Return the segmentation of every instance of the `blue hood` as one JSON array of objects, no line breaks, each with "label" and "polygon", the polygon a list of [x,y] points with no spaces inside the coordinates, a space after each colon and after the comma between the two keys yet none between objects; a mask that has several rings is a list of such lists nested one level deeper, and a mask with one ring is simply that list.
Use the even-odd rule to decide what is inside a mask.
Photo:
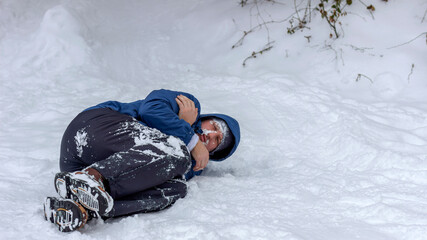
[{"label": "blue hood", "polygon": [[[210,160],[215,161],[222,161],[231,156],[236,150],[239,144],[240,140],[240,128],[238,122],[233,118],[229,116],[222,114],[201,114],[197,122],[193,126],[196,132],[202,133],[201,126],[201,121],[207,118],[215,117],[223,119],[227,124],[234,138],[234,143],[231,147],[224,150],[218,153],[216,153],[212,156],[210,156]],[[188,172],[185,174],[185,178],[188,180],[197,175],[199,175],[204,171],[202,170],[194,172],[193,168],[196,164],[193,158],[192,165]]]},{"label": "blue hood", "polygon": [[203,119],[209,118],[216,117],[224,120],[227,124],[233,136],[234,142],[233,146],[222,151],[223,152],[216,153],[212,156],[210,156],[210,160],[217,161],[222,161],[229,157],[234,153],[238,146],[240,141],[240,128],[238,122],[233,118],[229,116],[222,114],[201,114],[200,116],[200,120],[205,120]]}]

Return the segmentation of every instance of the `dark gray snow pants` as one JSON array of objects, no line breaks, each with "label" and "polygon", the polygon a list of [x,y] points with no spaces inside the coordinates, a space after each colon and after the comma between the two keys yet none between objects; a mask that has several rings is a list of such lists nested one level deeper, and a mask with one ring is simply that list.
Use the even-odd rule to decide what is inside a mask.
[{"label": "dark gray snow pants", "polygon": [[81,170],[89,166],[98,170],[107,181],[108,191],[114,200],[114,206],[108,217],[116,217],[135,213],[155,211],[161,210],[173,204],[177,199],[185,197],[188,189],[183,175],[191,167],[191,157],[184,143],[175,137],[164,134],[157,130],[143,125],[134,118],[107,108],[100,108],[82,112],[71,122],[65,132],[61,143],[60,166],[61,171],[71,172]]}]

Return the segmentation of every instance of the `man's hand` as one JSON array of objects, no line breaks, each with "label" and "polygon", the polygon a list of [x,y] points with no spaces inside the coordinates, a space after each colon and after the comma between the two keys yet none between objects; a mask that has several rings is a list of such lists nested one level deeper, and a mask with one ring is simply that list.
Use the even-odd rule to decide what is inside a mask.
[{"label": "man's hand", "polygon": [[180,109],[178,114],[179,118],[184,120],[190,124],[191,125],[196,121],[198,113],[198,108],[195,108],[195,106],[194,102],[185,96],[183,95],[178,95],[176,99],[175,99]]},{"label": "man's hand", "polygon": [[207,165],[209,161],[209,153],[208,151],[201,141],[199,140],[198,142],[191,152],[191,154],[196,162],[196,164],[193,169],[194,171],[198,171],[204,169]]}]

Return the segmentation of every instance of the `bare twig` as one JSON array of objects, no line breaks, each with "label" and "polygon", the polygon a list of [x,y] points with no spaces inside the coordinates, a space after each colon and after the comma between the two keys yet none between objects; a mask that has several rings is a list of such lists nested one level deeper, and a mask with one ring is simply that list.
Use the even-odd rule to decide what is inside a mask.
[{"label": "bare twig", "polygon": [[421,23],[423,23],[426,17],[427,13],[427,9],[426,9],[423,17],[421,21]]},{"label": "bare twig", "polygon": [[270,32],[268,27],[269,26],[265,24],[266,22],[263,17],[261,13],[260,12],[257,0],[255,0],[255,4],[257,11],[257,15],[262,21],[262,25],[264,25],[267,32],[267,42],[270,42]]},{"label": "bare twig", "polygon": [[343,37],[345,36],[345,32],[343,27],[340,21],[339,24],[342,34],[342,38]]},{"label": "bare twig", "polygon": [[357,82],[363,77],[367,79],[373,84],[373,80],[365,75],[364,74],[360,74],[360,72],[357,76],[356,81]]},{"label": "bare twig", "polygon": [[[305,25],[309,22],[311,21],[311,0],[308,1],[307,6],[304,10],[304,14],[302,19],[300,16],[299,11],[304,9],[298,9],[299,6],[303,1],[298,5],[297,6],[296,0],[294,0],[294,6],[297,17],[292,17],[292,18],[289,22],[291,27],[287,28],[287,33],[289,34],[293,34],[297,30],[306,28],[309,29],[311,29]],[[293,21],[294,19],[298,20],[298,24],[295,26],[293,26]],[[309,20],[307,21],[306,19],[308,16]]]},{"label": "bare twig", "polygon": [[425,35],[427,39],[427,32],[424,32],[418,35],[418,36],[407,42],[394,46],[387,48],[388,49],[396,48],[410,43],[414,41],[418,38],[424,35]]},{"label": "bare twig", "polygon": [[299,19],[301,19],[297,10],[298,8],[297,7],[296,0],[292,1],[294,2],[294,7],[296,11],[297,17]]},{"label": "bare twig", "polygon": [[[267,25],[271,24],[282,23],[288,21],[294,17],[298,12],[303,11],[307,11],[307,8],[303,8],[296,11],[288,17],[281,20],[277,20],[264,21],[246,31],[243,31],[243,35],[242,36],[232,47],[232,49],[233,49],[242,45],[244,40],[248,34],[249,34],[257,30],[263,28],[261,27],[266,27],[267,29]],[[309,10],[311,14],[311,9],[309,9]],[[270,41],[271,40],[267,41],[270,42]]]},{"label": "bare twig", "polygon": [[[325,44],[325,45],[324,49],[328,50],[332,50],[335,54],[335,59],[334,59],[336,62],[338,66],[339,60],[339,55],[336,49],[333,48],[331,44]],[[341,62],[344,67],[345,65],[345,63],[343,57],[343,53],[342,48],[340,48],[340,52]]]},{"label": "bare twig", "polygon": [[358,51],[362,53],[365,53],[366,50],[372,50],[373,48],[362,47],[358,47],[351,44],[346,44],[346,46],[348,46],[352,48],[353,50]]},{"label": "bare twig", "polygon": [[366,18],[360,14],[356,12],[348,11],[347,12],[348,15],[353,15],[358,17],[364,21],[365,22],[367,22]]},{"label": "bare twig", "polygon": [[[256,12],[255,14],[251,14],[251,20],[253,16],[258,20],[258,24],[252,28],[252,23],[250,30],[244,31],[242,37],[232,46],[232,50],[233,49],[242,45],[245,38],[251,33],[260,29],[265,28],[267,32],[267,44],[259,51],[253,51],[251,55],[244,59],[242,65],[245,67],[248,60],[256,57],[272,49],[274,41],[270,40],[270,33],[269,24],[278,23],[282,23],[290,19],[294,18],[294,15],[298,15],[299,22],[299,26],[303,26],[304,28],[305,23],[305,19],[307,11],[305,8],[304,18],[302,21],[299,17],[299,11],[303,11],[304,9],[296,9],[294,13],[288,17],[284,19],[276,21],[272,19],[267,11],[267,15],[272,20],[266,21],[266,20],[261,12],[259,5],[262,1],[253,0],[251,10],[255,10]],[[265,0],[268,2],[276,3],[276,1],[272,0]],[[294,0],[294,4],[296,8],[298,7],[296,1]],[[245,3],[242,6],[246,5],[248,1],[240,1]],[[311,9],[310,12],[311,14]]]},{"label": "bare twig", "polygon": [[278,21],[274,21],[274,20],[269,21],[259,24],[256,26],[248,30],[243,32],[243,35],[232,47],[233,50],[235,48],[242,45],[245,38],[248,34],[253,32],[258,29],[262,28],[262,26],[274,23],[281,23],[286,21],[290,18],[292,17],[292,16],[288,18],[283,20]]},{"label": "bare twig", "polygon": [[411,65],[411,70],[409,74],[407,80],[408,78],[408,84],[410,82],[410,78],[413,73],[414,68],[414,64]]},{"label": "bare twig", "polygon": [[246,65],[246,61],[252,58],[256,58],[258,54],[259,55],[260,55],[272,49],[273,47],[273,45],[271,45],[275,42],[270,42],[266,45],[265,45],[263,49],[257,52],[252,52],[252,54],[245,59],[242,64],[244,68]]},{"label": "bare twig", "polygon": [[[365,3],[360,0],[358,1],[361,3],[368,9],[371,16],[373,20],[375,20],[374,16],[372,12],[369,8],[369,6],[365,4]],[[372,6],[371,4],[370,6]]]}]

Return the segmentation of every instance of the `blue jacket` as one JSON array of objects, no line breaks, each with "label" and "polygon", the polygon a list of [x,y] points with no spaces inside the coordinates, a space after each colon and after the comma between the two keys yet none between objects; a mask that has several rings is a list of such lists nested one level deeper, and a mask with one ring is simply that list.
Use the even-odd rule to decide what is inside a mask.
[{"label": "blue jacket", "polygon": [[[240,141],[240,130],[238,122],[232,117],[222,114],[200,114],[201,108],[199,101],[192,94],[181,92],[162,89],[153,91],[144,99],[128,103],[123,103],[115,101],[108,101],[86,109],[87,110],[99,108],[108,108],[133,117],[139,121],[143,125],[155,128],[166,134],[178,137],[187,145],[195,133],[201,133],[201,122],[204,118],[215,117],[223,119],[228,125],[234,137],[234,145],[230,148],[209,157],[212,161],[222,161],[231,156],[235,151]],[[193,101],[198,109],[198,116],[194,124],[190,126],[190,124],[178,117],[179,107],[174,98],[181,94],[184,95]],[[190,170],[185,176],[187,180],[196,175],[200,175],[202,171],[193,172],[193,168],[196,162],[192,159],[192,166]]]}]

